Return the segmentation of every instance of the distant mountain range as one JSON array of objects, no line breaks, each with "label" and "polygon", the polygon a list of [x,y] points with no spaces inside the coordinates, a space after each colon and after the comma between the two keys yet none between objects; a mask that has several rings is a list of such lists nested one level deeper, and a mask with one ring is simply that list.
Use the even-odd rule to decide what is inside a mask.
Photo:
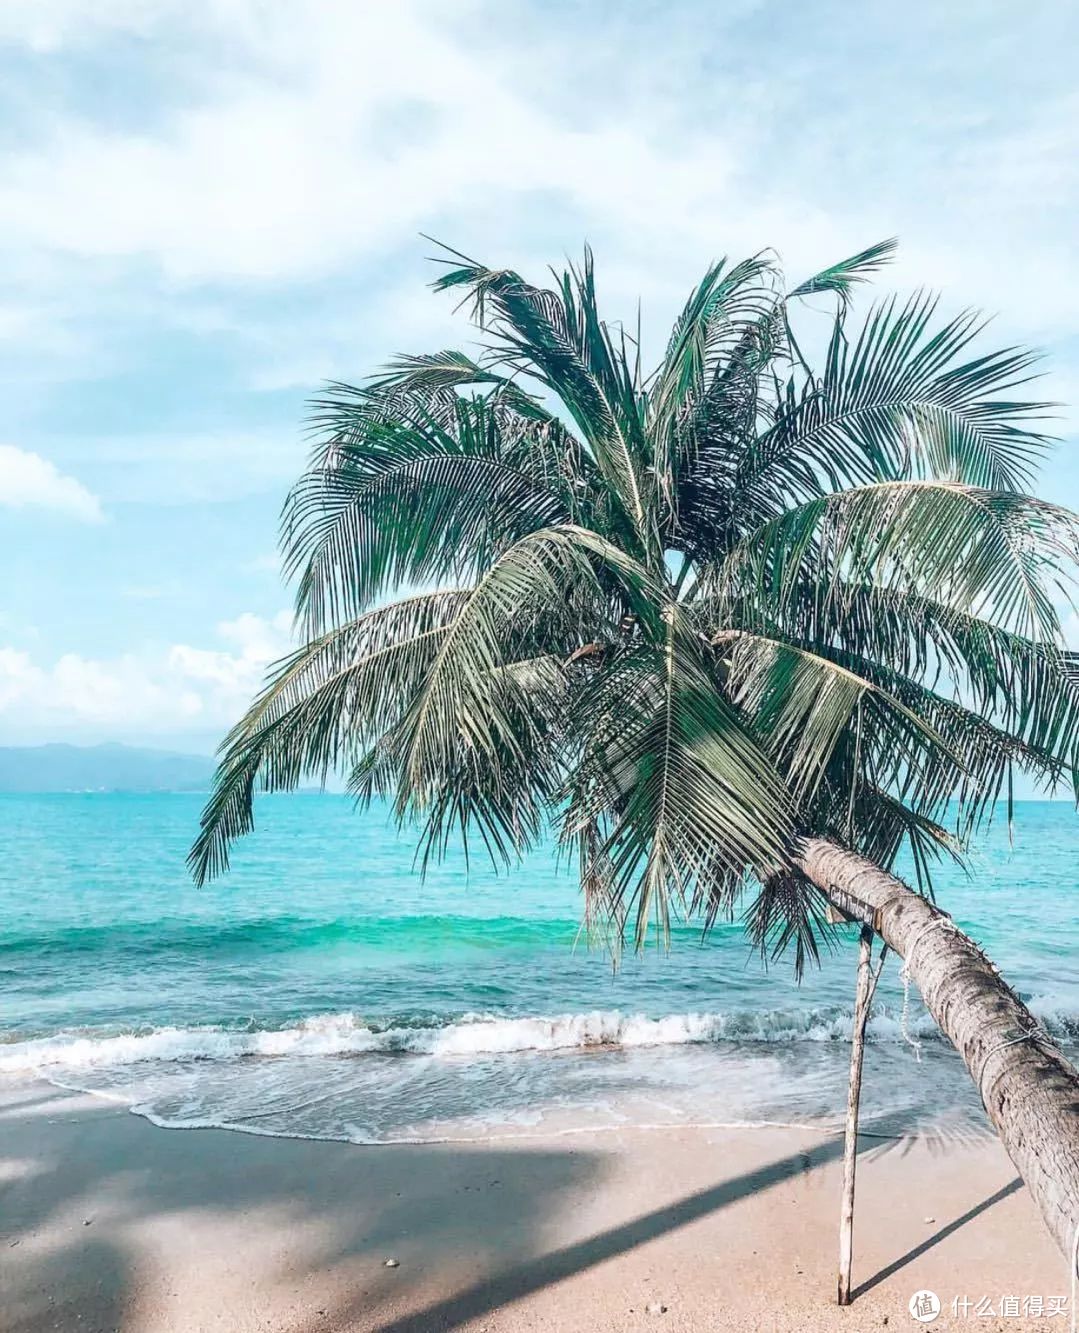
[{"label": "distant mountain range", "polygon": [[38,793],[84,791],[128,792],[203,791],[208,790],[215,763],[210,757],[114,744],[83,747],[57,743],[28,747],[0,747],[0,792]]}]

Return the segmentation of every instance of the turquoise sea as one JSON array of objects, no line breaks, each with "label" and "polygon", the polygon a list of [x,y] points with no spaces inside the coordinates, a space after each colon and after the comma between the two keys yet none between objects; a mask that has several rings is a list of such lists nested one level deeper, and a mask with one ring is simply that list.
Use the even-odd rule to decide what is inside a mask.
[{"label": "turquoise sea", "polygon": [[[371,1142],[499,1137],[634,1124],[784,1122],[840,1123],[844,1108],[854,941],[849,932],[799,987],[788,960],[764,968],[737,924],[721,925],[704,941],[693,926],[676,929],[672,950],[626,957],[616,972],[608,955],[579,938],[580,900],[570,872],[546,851],[502,875],[455,852],[422,879],[413,866],[413,842],[377,810],[358,815],[343,796],[262,797],[256,834],[238,846],[231,874],[199,891],[187,880],[184,861],[203,799],[197,796],[87,794],[0,797],[0,1078],[41,1077],[117,1099],[160,1124],[181,1127],[219,1125],[254,1132]],[[1079,817],[1067,802],[1018,805],[1013,849],[1003,825],[991,829],[975,854],[972,875],[942,866],[937,898],[986,949],[1042,1019],[1071,1048],[1079,1037]],[[866,1126],[882,1134],[977,1134],[985,1119],[966,1074],[912,993],[906,1018],[895,959],[886,965],[873,1020],[864,1094]]]}]

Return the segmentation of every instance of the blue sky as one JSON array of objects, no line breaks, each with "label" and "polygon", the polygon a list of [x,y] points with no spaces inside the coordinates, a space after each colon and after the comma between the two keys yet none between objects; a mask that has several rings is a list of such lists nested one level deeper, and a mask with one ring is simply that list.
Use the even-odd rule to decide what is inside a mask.
[{"label": "blue sky", "polygon": [[[694,280],[713,257],[776,247],[793,277],[895,233],[903,249],[887,285],[938,287],[949,310],[972,304],[996,313],[994,340],[1033,342],[1048,352],[1045,395],[1079,406],[1079,261],[1073,239],[1079,196],[1079,96],[1072,87],[1079,14],[1060,0],[971,4],[726,0],[722,3],[425,3],[342,0],[6,0],[0,8],[0,378],[0,743],[117,739],[208,751],[288,642],[288,601],[274,558],[277,511],[304,458],[303,405],[324,377],[359,378],[399,350],[431,351],[472,338],[447,301],[428,293],[427,231],[490,263],[535,272],[592,242],[609,311],[633,317],[638,294],[654,348]],[[1064,437],[1039,489],[1079,509],[1075,406],[1063,408],[1056,430]]]}]

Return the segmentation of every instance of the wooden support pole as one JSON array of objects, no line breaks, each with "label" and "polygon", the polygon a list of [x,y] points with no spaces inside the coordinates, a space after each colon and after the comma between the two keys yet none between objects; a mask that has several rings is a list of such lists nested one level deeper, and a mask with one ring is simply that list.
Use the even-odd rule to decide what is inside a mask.
[{"label": "wooden support pole", "polygon": [[838,1304],[844,1307],[850,1303],[853,1242],[853,1225],[858,1124],[865,1032],[872,993],[871,978],[871,957],[873,930],[869,924],[863,924],[860,932],[859,951],[853,1026],[844,1155],[844,1163],[839,1243]]}]

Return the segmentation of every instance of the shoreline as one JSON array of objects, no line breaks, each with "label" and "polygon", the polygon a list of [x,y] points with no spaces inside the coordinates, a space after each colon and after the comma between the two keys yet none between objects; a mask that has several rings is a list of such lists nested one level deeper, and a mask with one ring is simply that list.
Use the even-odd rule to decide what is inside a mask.
[{"label": "shoreline", "polygon": [[[906,1306],[918,1288],[937,1291],[945,1308],[932,1328],[967,1327],[948,1308],[953,1298],[1056,1297],[1068,1294],[1067,1269],[999,1144],[865,1139],[859,1161],[853,1306],[834,1306],[841,1139],[807,1127],[611,1129],[472,1142],[363,1145],[206,1129],[183,1133],[158,1127],[114,1102],[36,1081],[0,1084],[2,1215],[0,1286],[5,1330],[122,1329],[126,1333],[244,1333],[270,1329],[293,1333],[563,1330],[819,1330],[917,1327]],[[980,1318],[980,1328],[1043,1328],[1044,1318]]]},{"label": "shoreline", "polygon": [[[844,1128],[838,1119],[830,1124],[808,1120],[750,1119],[608,1123],[593,1126],[577,1124],[533,1130],[500,1130],[472,1135],[389,1136],[381,1138],[345,1137],[279,1129],[263,1129],[251,1124],[210,1121],[170,1121],[107,1089],[84,1088],[43,1073],[7,1076],[0,1070],[0,1109],[5,1105],[4,1077],[12,1078],[12,1087],[43,1084],[69,1096],[103,1102],[147,1122],[156,1128],[173,1132],[214,1131],[262,1138],[329,1143],[358,1148],[400,1148],[432,1146],[488,1146],[551,1142],[566,1138],[591,1137],[601,1140],[606,1136],[630,1133],[647,1136],[675,1132],[724,1132],[783,1131],[826,1139],[843,1138]],[[926,1128],[910,1131],[890,1131],[868,1127],[863,1119],[858,1138],[896,1144],[928,1144],[937,1149],[950,1142],[964,1141],[978,1146],[996,1142],[987,1122],[984,1127],[964,1127],[961,1137],[952,1126],[946,1131],[927,1122]]]},{"label": "shoreline", "polygon": [[[145,1034],[77,1030],[0,1045],[0,1078],[40,1078],[69,1091],[112,1099],[163,1128],[220,1128],[268,1137],[360,1144],[509,1143],[628,1129],[660,1134],[674,1128],[707,1131],[771,1128],[826,1135],[843,1132],[850,1050],[841,1040],[686,1035],[691,1020],[714,1024],[716,1016],[691,1013],[647,1020],[611,1012],[545,1018],[493,1018],[426,1028],[418,1048],[374,1048],[352,1040],[358,1030],[366,1042],[371,1030],[349,1013],[292,1022],[290,1026],[241,1032],[247,1045],[236,1046],[234,1031],[164,1027]],[[982,1107],[952,1048],[939,1039],[928,1045],[919,1064],[902,1043],[889,1039],[868,1043],[861,1123],[867,1140],[980,1138],[989,1133]],[[595,1028],[649,1022],[666,1041],[591,1041]],[[571,1025],[578,1044],[543,1045],[552,1024]],[[507,1034],[522,1042],[521,1025],[533,1045],[504,1045]],[[426,1040],[431,1031],[446,1035],[440,1047]]]}]

